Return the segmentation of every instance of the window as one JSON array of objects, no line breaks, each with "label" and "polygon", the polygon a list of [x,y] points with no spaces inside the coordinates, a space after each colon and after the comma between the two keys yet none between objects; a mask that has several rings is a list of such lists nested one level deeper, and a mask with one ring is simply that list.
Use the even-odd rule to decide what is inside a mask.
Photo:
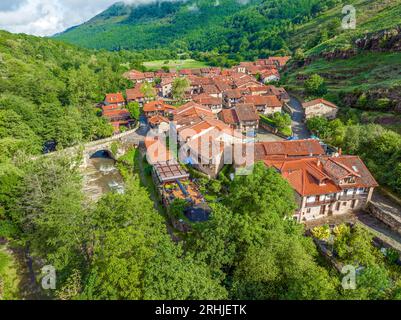
[{"label": "window", "polygon": [[314,196],[310,196],[308,197],[307,198],[307,203],[312,203],[316,201],[316,197]]},{"label": "window", "polygon": [[309,207],[307,210],[308,215],[309,214],[311,213],[311,209]]}]

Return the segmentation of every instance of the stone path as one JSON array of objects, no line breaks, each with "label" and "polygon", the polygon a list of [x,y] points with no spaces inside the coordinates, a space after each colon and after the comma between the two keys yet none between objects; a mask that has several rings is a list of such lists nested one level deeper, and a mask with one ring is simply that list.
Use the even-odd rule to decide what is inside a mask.
[{"label": "stone path", "polygon": [[288,104],[290,108],[292,111],[292,128],[294,135],[295,136],[299,139],[307,139],[311,137],[311,135],[304,121],[304,110],[301,103],[297,98],[291,96],[291,100]]}]

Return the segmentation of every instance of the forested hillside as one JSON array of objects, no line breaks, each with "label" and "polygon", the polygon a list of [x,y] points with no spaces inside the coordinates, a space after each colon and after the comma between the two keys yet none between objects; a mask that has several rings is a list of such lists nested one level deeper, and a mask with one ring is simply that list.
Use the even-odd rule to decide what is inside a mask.
[{"label": "forested hillside", "polygon": [[305,22],[316,15],[342,1],[339,0],[322,1],[314,0],[287,0],[283,1],[273,0],[254,0],[248,1],[222,0],[191,0],[174,2],[160,1],[149,5],[131,6],[118,3],[83,25],[71,29],[57,36],[59,39],[90,48],[105,48],[110,50],[129,49],[141,49],[161,47],[167,47],[173,50],[196,51],[202,52],[215,51],[225,55],[229,58],[239,60],[255,58],[259,56],[265,56],[277,51],[288,52],[289,44],[285,41],[286,33],[292,29],[293,25]]},{"label": "forested hillside", "polygon": [[96,115],[96,111],[93,107],[95,103],[101,101],[106,92],[122,88],[128,84],[121,78],[121,74],[128,68],[121,63],[134,62],[134,55],[123,53],[112,55],[108,53],[96,53],[74,47],[60,42],[28,36],[14,35],[4,32],[0,32],[0,144],[1,156],[12,156],[16,151],[21,148],[30,153],[40,153],[46,143],[54,143],[60,148],[70,146],[78,143],[108,136],[112,134],[112,129],[104,120]]},{"label": "forested hillside", "polygon": [[[357,290],[345,290],[341,287],[339,274],[323,261],[310,237],[305,237],[305,228],[291,219],[296,207],[292,188],[277,172],[259,163],[250,176],[236,176],[233,181],[223,174],[216,180],[205,181],[218,189],[219,201],[210,204],[213,212],[209,221],[192,225],[193,231],[185,235],[167,228],[163,212],[156,211],[152,196],[150,171],[139,152],[135,148],[116,161],[126,184],[125,195],[110,191],[97,203],[89,202],[82,190],[82,175],[75,160],[59,156],[34,158],[49,144],[62,148],[110,135],[113,129],[97,114],[95,106],[106,92],[122,90],[129,85],[120,75],[130,68],[141,69],[140,62],[172,57],[183,53],[222,65],[272,54],[287,54],[298,49],[284,84],[303,93],[303,85],[311,70],[320,74],[328,87],[328,95],[342,97],[339,82],[330,82],[328,74],[339,69],[339,61],[352,64],[352,60],[338,60],[336,56],[318,56],[322,52],[329,52],[335,39],[347,39],[346,52],[353,46],[354,36],[349,36],[332,22],[323,27],[315,20],[323,14],[341,15],[341,1],[295,0],[252,1],[246,4],[225,0],[205,1],[163,2],[147,6],[127,7],[119,4],[82,26],[70,30],[58,38],[90,47],[117,50],[113,52],[82,49],[53,40],[0,32],[0,239],[5,239],[8,246],[32,259],[32,268],[38,275],[41,266],[49,264],[57,269],[57,290],[40,293],[51,299],[370,299],[401,299],[401,272],[390,255],[384,255],[372,245],[372,237],[364,230],[343,225],[334,230],[333,245],[341,263],[360,266]],[[400,191],[400,138],[378,126],[360,126],[351,111],[343,120],[313,123],[326,140],[352,153],[361,154],[380,181]],[[0,297],[26,298],[26,288],[19,285],[11,291],[2,284],[12,283],[9,270],[14,264],[9,252],[0,247],[0,281]],[[383,77],[369,84],[388,83],[390,66],[399,62],[394,48],[366,54],[358,47],[352,59],[367,57],[367,66],[372,64],[371,59],[380,59]],[[325,75],[315,66],[328,58],[331,70]],[[369,99],[357,98],[362,107],[370,105]],[[353,75],[362,84],[350,82],[360,87],[367,77]],[[139,53],[125,51],[121,48],[144,50]],[[358,1],[367,5],[380,1]],[[376,98],[380,105],[389,103]],[[364,72],[378,70],[371,67]]]}]

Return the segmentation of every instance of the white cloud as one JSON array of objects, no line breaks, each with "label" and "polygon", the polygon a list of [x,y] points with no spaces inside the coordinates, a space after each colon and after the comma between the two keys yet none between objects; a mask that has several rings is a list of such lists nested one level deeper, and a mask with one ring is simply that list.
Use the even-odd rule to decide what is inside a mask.
[{"label": "white cloud", "polygon": [[[0,28],[15,33],[24,33],[42,36],[48,36],[63,31],[69,27],[83,23],[104,10],[119,0],[0,0]],[[148,3],[156,0],[124,0],[125,3],[136,4]]]}]

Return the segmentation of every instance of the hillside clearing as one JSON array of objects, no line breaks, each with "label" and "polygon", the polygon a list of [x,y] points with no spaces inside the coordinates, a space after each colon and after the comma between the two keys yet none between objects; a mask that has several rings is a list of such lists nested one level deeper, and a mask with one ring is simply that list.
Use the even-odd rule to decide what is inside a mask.
[{"label": "hillside clearing", "polygon": [[183,60],[157,60],[145,62],[143,64],[148,70],[152,71],[156,71],[161,69],[162,67],[175,68],[178,70],[189,68],[197,68],[208,67],[205,63],[191,59],[187,59]]}]

